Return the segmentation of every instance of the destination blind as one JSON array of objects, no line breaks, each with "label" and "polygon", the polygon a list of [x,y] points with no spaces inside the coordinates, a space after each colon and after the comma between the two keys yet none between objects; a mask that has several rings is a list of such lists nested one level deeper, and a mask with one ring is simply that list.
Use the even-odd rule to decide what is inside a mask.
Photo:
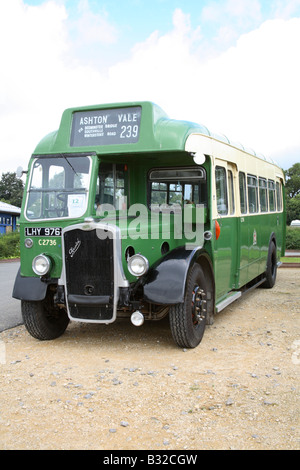
[{"label": "destination blind", "polygon": [[120,108],[102,110],[82,111],[74,112],[73,115],[70,146],[76,147],[134,143],[138,142],[140,129],[141,117],[141,106],[136,107]]}]

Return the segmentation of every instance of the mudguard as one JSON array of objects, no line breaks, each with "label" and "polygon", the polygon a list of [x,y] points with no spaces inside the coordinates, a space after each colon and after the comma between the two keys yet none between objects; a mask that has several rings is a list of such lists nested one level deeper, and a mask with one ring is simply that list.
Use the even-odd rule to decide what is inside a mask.
[{"label": "mudguard", "polygon": [[20,300],[35,301],[39,301],[44,299],[46,295],[48,285],[57,282],[57,280],[51,280],[43,281],[39,278],[35,277],[25,277],[21,276],[20,272],[20,268],[19,268],[15,281],[13,290],[12,297]]},{"label": "mudguard", "polygon": [[192,250],[188,250],[184,247],[178,247],[170,252],[161,260],[150,269],[143,284],[144,292],[144,299],[150,303],[168,305],[180,303],[184,301],[185,288],[188,271],[193,261],[201,253],[201,248],[197,247]]}]

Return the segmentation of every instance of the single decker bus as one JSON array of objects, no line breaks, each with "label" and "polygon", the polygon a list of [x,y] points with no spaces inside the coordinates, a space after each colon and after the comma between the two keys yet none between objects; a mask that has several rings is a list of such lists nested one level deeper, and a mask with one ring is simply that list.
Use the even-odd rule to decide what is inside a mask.
[{"label": "single decker bus", "polygon": [[39,142],[30,160],[27,172],[20,222],[21,264],[14,284],[13,297],[20,300],[24,324],[30,334],[40,340],[50,340],[62,336],[70,321],[109,324],[121,318],[131,320],[133,325],[140,326],[146,320],[159,320],[168,315],[172,337],[179,347],[194,348],[201,342],[206,325],[213,325],[214,315],[254,287],[273,288],[280,258],[284,252],[286,219],[284,200],[284,173],[276,163],[222,135],[213,134],[203,125],[171,119],[159,106],[150,102],[128,102],[66,109],[63,113],[58,131],[50,133]]}]

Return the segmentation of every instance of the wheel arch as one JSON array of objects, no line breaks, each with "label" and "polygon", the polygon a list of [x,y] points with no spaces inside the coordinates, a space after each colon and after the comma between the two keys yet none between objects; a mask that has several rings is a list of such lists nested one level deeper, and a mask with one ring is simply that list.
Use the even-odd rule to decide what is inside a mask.
[{"label": "wheel arch", "polygon": [[20,267],[16,276],[12,294],[12,297],[16,299],[30,301],[40,301],[45,299],[47,292],[48,286],[51,284],[57,285],[58,281],[57,279],[42,279],[38,277],[27,277],[21,276]]},{"label": "wheel arch", "polygon": [[209,305],[213,315],[214,296],[215,288],[212,264],[208,253],[203,248],[197,247],[193,250],[188,250],[184,247],[178,247],[170,252],[162,259],[152,267],[144,279],[143,283],[144,295],[144,299],[152,303],[168,305],[173,305],[179,303],[183,303],[184,299],[188,274],[192,266],[197,263],[201,266],[204,272],[208,274],[211,297]]},{"label": "wheel arch", "polygon": [[203,251],[198,257],[195,262],[199,264],[202,268],[206,276],[207,285],[208,289],[207,304],[207,324],[213,324],[213,318],[215,311],[215,278],[213,269],[213,265],[211,259],[209,255],[206,251]]},{"label": "wheel arch", "polygon": [[269,247],[272,242],[275,244],[275,248],[277,249],[277,244],[276,233],[274,232],[272,232],[269,239]]}]

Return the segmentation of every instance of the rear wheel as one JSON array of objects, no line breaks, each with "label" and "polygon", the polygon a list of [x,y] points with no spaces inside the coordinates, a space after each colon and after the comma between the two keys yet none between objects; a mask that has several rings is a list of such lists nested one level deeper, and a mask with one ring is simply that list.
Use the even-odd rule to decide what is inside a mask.
[{"label": "rear wheel", "polygon": [[206,304],[207,300],[207,285],[203,271],[200,265],[196,264],[191,268],[188,277],[184,301],[182,304],[177,304],[171,307],[169,313],[171,331],[175,341],[180,347],[195,348],[201,341],[204,333],[207,317],[207,308]]},{"label": "rear wheel", "polygon": [[65,310],[55,307],[53,301],[53,292],[48,290],[46,298],[41,301],[21,301],[21,307],[22,315],[25,326],[30,335],[39,340],[52,340],[62,335],[68,326],[69,320],[67,313]]},{"label": "rear wheel", "polygon": [[271,242],[269,248],[268,255],[266,273],[265,271],[266,281],[261,286],[267,288],[271,288],[275,285],[277,273],[277,258],[276,247],[274,242]]}]

